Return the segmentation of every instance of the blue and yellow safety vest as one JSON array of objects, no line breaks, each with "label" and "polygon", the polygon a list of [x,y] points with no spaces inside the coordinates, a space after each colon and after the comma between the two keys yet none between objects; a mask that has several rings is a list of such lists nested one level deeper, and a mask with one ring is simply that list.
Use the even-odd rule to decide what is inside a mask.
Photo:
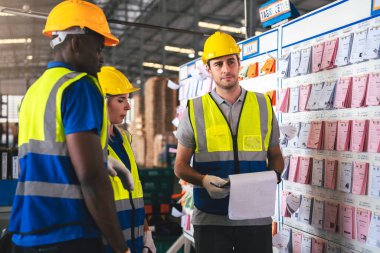
[{"label": "blue and yellow safety vest", "polygon": [[[189,101],[189,115],[194,134],[196,147],[195,148],[193,166],[196,171],[202,174],[214,175],[223,178],[228,178],[229,175],[243,173],[258,172],[267,170],[267,152],[269,145],[272,128],[272,109],[269,97],[260,93],[248,92],[247,91],[238,121],[238,127],[235,135],[233,135],[228,123],[220,109],[210,94]],[[212,199],[204,187],[194,186],[194,204],[198,209],[207,213],[226,215],[228,212],[229,197],[221,199]]]},{"label": "blue and yellow safety vest", "polygon": [[[100,86],[95,78],[84,73],[75,72],[63,67],[49,68],[29,89],[23,100],[19,114],[20,124],[19,143],[20,175],[13,206],[9,229],[16,234],[27,235],[42,234],[59,229],[64,230],[64,236],[58,238],[56,242],[88,237],[89,226],[100,238],[100,233],[85,204],[79,183],[69,156],[64,129],[62,121],[61,108],[62,96],[65,89],[78,80],[86,76],[91,79],[101,93]],[[103,149],[103,158],[106,163],[107,156],[107,113],[105,104],[103,104],[103,117],[102,128],[100,133],[101,145]]]},{"label": "blue and yellow safety vest", "polygon": [[[114,191],[114,197],[118,216],[124,237],[132,253],[141,253],[143,245],[144,225],[145,214],[144,210],[143,191],[138,172],[137,164],[130,143],[131,141],[126,132],[121,130],[120,133],[122,137],[124,150],[126,151],[131,166],[130,170],[133,178],[134,186],[134,190],[130,193],[124,188],[120,179],[117,175],[114,177],[110,176],[111,183]],[[110,145],[108,147],[109,155],[123,163],[123,162]],[[105,252],[113,252],[110,246],[106,243],[105,248]]]}]

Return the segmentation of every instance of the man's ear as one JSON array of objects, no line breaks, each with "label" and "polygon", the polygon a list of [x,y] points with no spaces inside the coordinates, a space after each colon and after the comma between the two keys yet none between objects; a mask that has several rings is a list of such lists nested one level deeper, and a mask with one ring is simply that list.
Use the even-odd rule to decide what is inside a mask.
[{"label": "man's ear", "polygon": [[208,73],[211,74],[210,66],[208,62],[205,66]]},{"label": "man's ear", "polygon": [[70,36],[70,46],[72,51],[75,52],[75,53],[80,51],[80,44],[81,42],[79,38],[77,37],[79,36]]}]

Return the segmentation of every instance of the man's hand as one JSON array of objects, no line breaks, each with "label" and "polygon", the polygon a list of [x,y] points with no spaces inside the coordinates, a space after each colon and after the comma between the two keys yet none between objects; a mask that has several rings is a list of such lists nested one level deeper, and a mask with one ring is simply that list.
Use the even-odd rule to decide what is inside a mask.
[{"label": "man's hand", "polygon": [[133,191],[134,187],[133,178],[131,173],[127,167],[122,163],[116,159],[112,158],[113,157],[108,156],[108,160],[107,167],[109,175],[114,176],[118,176],[120,179],[122,183],[124,188],[129,191]]},{"label": "man's hand", "polygon": [[229,182],[219,177],[210,175],[206,175],[203,177],[202,184],[205,189],[206,187],[206,189],[212,199],[220,199],[224,198],[229,195],[230,188],[228,187],[222,187],[220,186],[227,184],[225,183]]},{"label": "man's hand", "polygon": [[151,230],[150,232],[149,230],[144,232],[143,241],[143,249],[142,253],[156,253],[156,248],[153,240]]}]

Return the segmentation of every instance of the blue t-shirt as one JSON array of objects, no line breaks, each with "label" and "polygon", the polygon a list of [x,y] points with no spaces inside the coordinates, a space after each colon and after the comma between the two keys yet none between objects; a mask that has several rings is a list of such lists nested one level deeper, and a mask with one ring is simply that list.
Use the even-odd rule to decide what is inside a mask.
[{"label": "blue t-shirt", "polygon": [[[103,97],[98,89],[88,77],[83,77],[66,88],[62,95],[62,101],[61,108],[63,125],[66,135],[79,132],[90,131],[95,131],[99,136],[102,127],[103,115]],[[95,227],[77,225],[78,234],[68,234],[67,228],[63,227],[43,234],[27,235],[14,234],[12,238],[13,242],[17,245],[26,247],[31,246],[43,245],[49,243],[61,242],[63,237],[65,240],[76,239],[80,236],[82,238],[93,238],[100,237],[100,231]],[[72,67],[62,62],[50,62],[47,67],[48,69],[56,67],[64,67],[74,71]]]},{"label": "blue t-shirt", "polygon": [[131,170],[130,161],[126,151],[124,148],[123,144],[123,140],[121,134],[118,129],[114,126],[113,127],[114,133],[115,135],[109,138],[109,145],[115,152],[124,164],[129,170]]}]

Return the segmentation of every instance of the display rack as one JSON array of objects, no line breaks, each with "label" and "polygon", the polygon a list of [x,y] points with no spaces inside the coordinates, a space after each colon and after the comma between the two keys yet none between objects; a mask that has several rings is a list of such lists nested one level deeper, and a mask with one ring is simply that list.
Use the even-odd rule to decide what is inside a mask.
[{"label": "display rack", "polygon": [[[366,59],[361,55],[356,58],[349,59],[350,63],[337,66],[332,63],[325,69],[312,71],[312,62],[310,66],[311,70],[299,75],[294,71],[291,76],[281,73],[284,67],[283,63],[287,56],[322,43],[330,45],[334,41],[339,45],[340,38],[372,29],[378,29],[380,22],[378,1],[364,0],[339,0],[264,33],[239,43],[242,49],[241,57],[240,85],[248,90],[265,93],[276,89],[277,96],[272,99],[277,101],[277,109],[274,105],[275,110],[281,110],[278,103],[281,98],[281,90],[285,88],[294,88],[306,84],[337,81],[341,78],[354,77],[374,73],[380,73],[380,55]],[[342,229],[338,228],[335,232],[330,232],[299,221],[294,214],[290,217],[282,217],[280,209],[284,208],[280,195],[286,192],[311,198],[351,206],[355,211],[359,208],[367,210],[374,214],[380,214],[380,199],[369,195],[368,190],[372,187],[371,183],[374,176],[369,168],[367,190],[364,195],[357,195],[336,190],[327,189],[322,187],[285,180],[279,189],[275,219],[280,221],[279,230],[284,229],[296,235],[306,239],[312,238],[321,251],[314,252],[362,252],[371,253],[380,252],[380,238],[378,247],[372,246],[355,239],[350,239],[342,235]],[[367,120],[380,119],[380,106],[364,106],[357,108],[331,108],[323,110],[310,110],[299,112],[285,112],[276,114],[280,125],[299,122],[350,120]],[[374,166],[380,166],[380,153],[358,152],[301,148],[293,148],[282,146],[283,156],[309,157],[319,159],[331,159],[341,162],[364,162]],[[180,70],[180,105],[179,112],[183,112],[186,105],[186,100],[202,95],[211,90],[213,84],[209,77],[199,78],[201,71],[197,74],[193,69],[201,69],[202,62],[198,59],[182,66]],[[269,58],[276,61],[276,73],[263,71]],[[290,236],[290,246],[281,252],[292,252],[292,236]],[[342,223],[339,217],[338,226]]]}]

